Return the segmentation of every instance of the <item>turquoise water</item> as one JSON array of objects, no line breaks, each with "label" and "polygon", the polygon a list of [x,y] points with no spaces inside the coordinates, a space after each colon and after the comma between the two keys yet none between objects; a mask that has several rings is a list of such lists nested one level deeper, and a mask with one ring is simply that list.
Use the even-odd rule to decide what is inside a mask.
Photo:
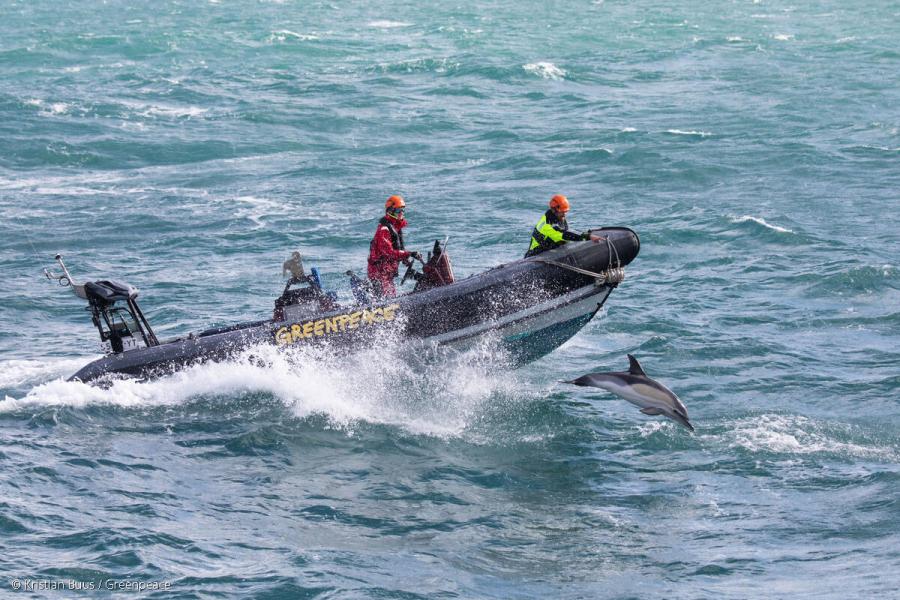
[{"label": "turquoise water", "polygon": [[[362,598],[616,598],[887,597],[899,587],[900,539],[900,209],[900,2],[794,3],[772,0],[729,2],[386,2],[379,5],[223,0],[218,2],[102,3],[7,2],[0,22],[0,575],[5,597],[16,581],[169,583],[168,591],[136,594],[155,597]],[[490,347],[422,369],[390,351],[374,350],[344,358],[266,353],[143,383],[123,381],[101,390],[63,380],[100,352],[82,303],[40,274],[60,251],[76,277],[121,279],[141,288],[142,305],[161,338],[268,315],[282,286],[281,263],[298,248],[340,294],[349,294],[342,271],[362,268],[384,197],[401,192],[410,206],[407,242],[421,249],[448,233],[456,274],[462,277],[523,255],[531,229],[552,193],[569,195],[574,226],[626,225],[641,234],[642,252],[597,318],[555,353],[516,371],[496,365]],[[558,383],[590,371],[625,369],[629,352],[685,401],[698,432],[642,415],[624,400]]]}]

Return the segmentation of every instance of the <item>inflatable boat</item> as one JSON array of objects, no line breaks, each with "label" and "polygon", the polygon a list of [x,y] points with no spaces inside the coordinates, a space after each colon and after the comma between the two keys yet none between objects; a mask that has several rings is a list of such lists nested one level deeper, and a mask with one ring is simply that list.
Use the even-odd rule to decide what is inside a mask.
[{"label": "inflatable boat", "polygon": [[315,345],[346,352],[371,345],[376,339],[415,348],[461,350],[488,338],[501,346],[512,364],[523,364],[548,354],[568,340],[589,322],[624,278],[624,269],[638,255],[640,244],[637,234],[629,228],[604,228],[591,230],[603,238],[599,241],[571,242],[532,257],[516,260],[457,281],[454,277],[446,243],[437,240],[418,271],[411,262],[403,278],[416,280],[414,291],[392,298],[378,298],[363,280],[349,272],[354,299],[340,304],[335,293],[323,289],[317,268],[305,273],[298,253],[284,267],[292,274],[281,296],[275,302],[272,318],[202,331],[174,339],[159,341],[137,302],[138,291],[130,285],[108,279],[76,284],[58,254],[56,258],[63,272],[62,276],[45,271],[47,277],[73,287],[76,296],[85,300],[107,354],[83,367],[69,379],[90,383],[108,376],[157,377],[199,362],[223,360],[258,343],[288,348]]}]

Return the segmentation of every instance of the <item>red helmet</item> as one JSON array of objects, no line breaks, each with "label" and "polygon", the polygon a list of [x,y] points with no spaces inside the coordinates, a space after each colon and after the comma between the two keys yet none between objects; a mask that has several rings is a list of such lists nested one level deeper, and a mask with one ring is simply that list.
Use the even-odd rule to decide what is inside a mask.
[{"label": "red helmet", "polygon": [[565,213],[569,210],[570,206],[566,196],[558,194],[552,197],[549,204],[549,208],[556,210],[556,211]]},{"label": "red helmet", "polygon": [[385,206],[386,209],[398,209],[405,208],[405,203],[402,197],[398,195],[391,195],[387,200]]}]

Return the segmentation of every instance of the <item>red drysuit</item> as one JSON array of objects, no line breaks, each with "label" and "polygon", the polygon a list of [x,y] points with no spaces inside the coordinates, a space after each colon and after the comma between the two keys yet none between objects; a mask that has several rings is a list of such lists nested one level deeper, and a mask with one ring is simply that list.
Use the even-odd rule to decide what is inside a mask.
[{"label": "red drysuit", "polygon": [[404,250],[402,230],[407,224],[406,220],[396,218],[390,215],[385,215],[380,221],[370,245],[370,252],[367,271],[368,277],[374,284],[377,289],[380,285],[382,297],[395,297],[396,291],[393,280],[398,274],[398,266],[401,261],[407,259],[411,253]]}]

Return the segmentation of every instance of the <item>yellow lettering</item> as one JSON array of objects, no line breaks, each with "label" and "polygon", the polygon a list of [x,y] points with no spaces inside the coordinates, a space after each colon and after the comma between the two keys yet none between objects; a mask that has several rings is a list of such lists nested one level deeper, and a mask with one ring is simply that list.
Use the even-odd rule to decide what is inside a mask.
[{"label": "yellow lettering", "polygon": [[308,337],[326,335],[330,333],[337,333],[352,329],[356,329],[362,325],[371,325],[394,320],[396,316],[396,312],[401,306],[395,303],[384,307],[378,307],[318,320],[310,321],[300,324],[293,324],[279,328],[274,333],[276,345],[287,345]]},{"label": "yellow lettering", "polygon": [[332,317],[334,318],[324,319],[325,327],[325,334],[326,334],[338,331],[337,324],[337,317]]},{"label": "yellow lettering", "polygon": [[383,312],[385,321],[390,321],[394,320],[395,316],[395,311],[401,307],[397,303],[384,307]]},{"label": "yellow lettering", "polygon": [[290,344],[292,341],[290,330],[286,327],[281,327],[276,331],[275,336],[276,344],[280,346]]},{"label": "yellow lettering", "polygon": [[371,325],[394,320],[396,316],[396,312],[401,306],[395,303],[384,307],[378,307],[332,317],[278,328],[274,333],[276,344],[280,346],[289,344],[308,337],[326,335],[330,333],[337,333],[352,329],[356,329],[362,325]]}]

